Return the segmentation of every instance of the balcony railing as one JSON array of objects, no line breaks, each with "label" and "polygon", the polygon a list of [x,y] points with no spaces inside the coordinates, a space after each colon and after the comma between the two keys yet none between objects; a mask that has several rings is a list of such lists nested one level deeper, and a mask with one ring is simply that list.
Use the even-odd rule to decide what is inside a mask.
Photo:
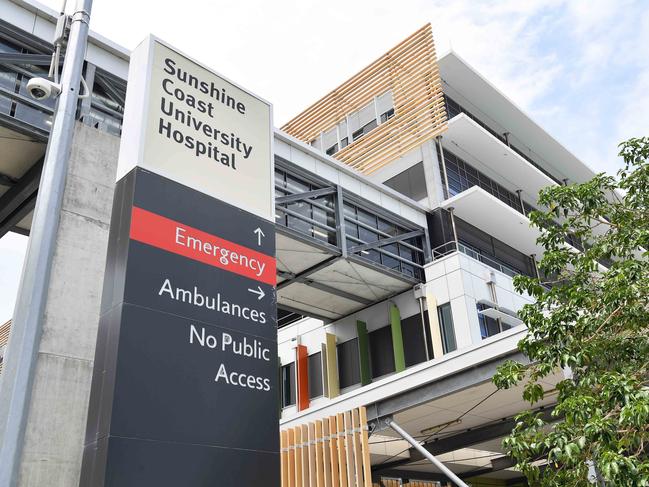
[{"label": "balcony railing", "polygon": [[432,250],[432,254],[433,262],[456,252],[460,252],[512,278],[517,275],[527,275],[526,272],[516,269],[506,264],[491,256],[486,255],[471,247],[461,242],[449,241],[433,249]]}]

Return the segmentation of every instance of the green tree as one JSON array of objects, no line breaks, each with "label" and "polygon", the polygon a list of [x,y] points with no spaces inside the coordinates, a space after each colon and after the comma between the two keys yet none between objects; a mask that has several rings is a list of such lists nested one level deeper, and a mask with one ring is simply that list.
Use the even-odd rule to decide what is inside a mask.
[{"label": "green tree", "polygon": [[[540,380],[563,370],[565,378],[557,384],[557,405],[553,412],[555,421],[545,423],[537,413],[525,412],[517,416],[517,424],[503,444],[533,486],[590,486],[589,472],[595,472],[597,483],[609,486],[649,486],[649,251],[649,194],[649,136],[620,143],[620,154],[625,164],[616,177],[600,174],[587,183],[547,188],[540,192],[540,203],[551,210],[530,215],[531,223],[542,231],[538,242],[546,249],[539,267],[543,280],[518,275],[514,280],[517,291],[529,293],[537,302],[525,306],[520,314],[529,331],[518,347],[530,360],[529,365],[508,361],[501,366],[493,380],[500,389],[523,384],[523,398],[533,404],[545,396]],[[572,235],[583,243],[583,252],[578,252],[564,243]]]}]

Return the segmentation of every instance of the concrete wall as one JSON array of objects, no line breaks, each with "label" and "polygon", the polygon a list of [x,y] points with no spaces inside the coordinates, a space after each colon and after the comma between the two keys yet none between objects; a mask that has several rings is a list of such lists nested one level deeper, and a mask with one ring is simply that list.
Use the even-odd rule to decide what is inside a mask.
[{"label": "concrete wall", "polygon": [[496,293],[499,305],[513,311],[519,311],[525,304],[533,302],[532,298],[526,294],[522,295],[515,291],[513,285],[513,278],[461,253],[454,253],[425,266],[426,284],[427,291],[434,295],[439,306],[450,301],[458,350],[482,342],[476,305],[479,300],[491,300],[487,283],[492,273],[495,277]]},{"label": "concrete wall", "polygon": [[18,487],[74,487],[78,485],[98,322],[119,143],[118,138],[78,123],[76,128],[66,185],[58,237],[56,245],[34,382],[26,429]]}]

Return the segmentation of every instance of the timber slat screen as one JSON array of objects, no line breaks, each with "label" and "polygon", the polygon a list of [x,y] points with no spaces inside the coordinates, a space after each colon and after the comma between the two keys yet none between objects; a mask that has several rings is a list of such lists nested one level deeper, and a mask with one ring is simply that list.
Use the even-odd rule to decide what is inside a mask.
[{"label": "timber slat screen", "polygon": [[378,59],[283,126],[282,130],[298,139],[308,143],[334,127],[349,115],[361,109],[377,97],[391,90],[394,104],[394,116],[376,127],[358,140],[349,140],[349,144],[335,153],[335,158],[366,174],[370,174],[445,131],[447,127],[447,117],[431,27],[427,24]]},{"label": "timber slat screen", "polygon": [[362,407],[347,412],[281,431],[281,487],[373,487],[372,482],[366,409]]},{"label": "timber slat screen", "polygon": [[[4,351],[1,349],[8,344],[9,337],[11,325],[11,319],[0,326],[0,352]],[[0,354],[0,374],[2,373],[3,363],[3,356],[1,352]]]}]

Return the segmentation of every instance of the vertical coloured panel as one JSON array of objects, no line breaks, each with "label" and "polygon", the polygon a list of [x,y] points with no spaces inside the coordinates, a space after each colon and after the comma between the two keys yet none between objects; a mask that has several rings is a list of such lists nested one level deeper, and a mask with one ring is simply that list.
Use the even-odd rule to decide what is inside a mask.
[{"label": "vertical coloured panel", "polygon": [[323,395],[328,398],[330,397],[329,390],[329,385],[328,374],[329,376],[328,366],[327,347],[326,343],[322,343],[321,346],[321,355],[320,353],[321,361],[322,378],[323,386]]},{"label": "vertical coloured panel", "polygon": [[390,306],[390,323],[392,335],[395,366],[395,371],[398,372],[405,370],[405,356],[403,342],[400,313],[398,307],[392,303]]},{"label": "vertical coloured panel", "polygon": [[310,403],[309,396],[308,373],[308,356],[307,347],[303,345],[296,345],[296,356],[297,394],[297,408],[299,412],[308,408]]},{"label": "vertical coloured panel", "polygon": [[359,320],[356,323],[357,327],[358,341],[360,365],[361,384],[364,385],[371,383],[371,372],[369,354],[369,341],[366,323]]},{"label": "vertical coloured panel", "polygon": [[427,292],[426,294],[427,310],[432,341],[433,349],[433,357],[438,358],[444,354],[443,349],[443,344],[440,327],[438,314],[437,313],[437,301],[435,296],[431,293]]},{"label": "vertical coloured panel", "polygon": [[337,358],[336,337],[334,334],[328,333],[326,335],[326,357],[327,379],[328,398],[334,398],[339,396],[340,392],[338,368]]}]

